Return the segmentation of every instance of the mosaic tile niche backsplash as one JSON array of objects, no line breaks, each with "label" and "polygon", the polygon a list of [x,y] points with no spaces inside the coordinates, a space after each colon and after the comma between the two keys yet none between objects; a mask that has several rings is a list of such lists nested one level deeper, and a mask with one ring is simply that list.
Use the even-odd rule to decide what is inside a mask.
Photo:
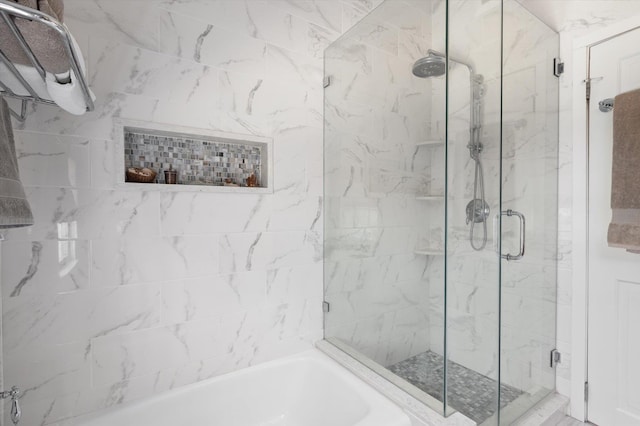
[{"label": "mosaic tile niche backsplash", "polygon": [[263,187],[261,176],[261,168],[266,144],[254,142],[235,140],[199,137],[195,135],[164,134],[159,132],[125,128],[124,137],[125,169],[132,167],[149,168],[157,172],[156,183],[164,183],[164,171],[172,169],[177,171],[177,183],[187,185],[232,186],[247,187],[255,175],[256,181],[255,187]]}]

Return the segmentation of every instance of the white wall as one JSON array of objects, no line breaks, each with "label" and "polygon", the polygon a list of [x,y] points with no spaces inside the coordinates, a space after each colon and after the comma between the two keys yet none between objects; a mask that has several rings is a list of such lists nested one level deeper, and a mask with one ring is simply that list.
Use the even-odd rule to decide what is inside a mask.
[{"label": "white wall", "polygon": [[[373,5],[367,1],[103,1],[67,0],[66,21],[85,53],[91,85],[97,96],[96,111],[77,118],[51,106],[30,107],[26,124],[15,127],[21,174],[35,218],[35,226],[6,233],[1,264],[5,380],[26,390],[22,401],[24,426],[45,424],[210,377],[304,349],[322,337],[322,50]],[[275,158],[274,195],[218,194],[132,190],[115,186],[115,165],[123,156],[114,152],[113,117],[273,137]]]},{"label": "white wall", "polygon": [[[576,0],[563,2],[531,0],[518,0],[526,7],[560,33],[560,54],[565,64],[565,71],[560,80],[560,157],[559,180],[558,295],[557,318],[557,348],[562,354],[562,362],[556,369],[556,388],[559,393],[572,398],[572,415],[583,420],[583,401],[582,386],[585,379],[585,317],[584,248],[582,244],[586,238],[585,233],[575,234],[576,223],[582,223],[584,194],[586,186],[586,176],[583,170],[574,168],[573,161],[582,157],[586,141],[579,135],[574,135],[574,129],[585,126],[583,122],[575,122],[576,111],[584,109],[584,65],[586,57],[576,56],[575,51],[583,38],[597,32],[608,32],[622,23],[640,15],[640,3],[636,2],[610,0],[606,1]],[[574,206],[576,199],[579,204],[576,211]],[[572,279],[577,276],[582,278],[577,282]]]}]

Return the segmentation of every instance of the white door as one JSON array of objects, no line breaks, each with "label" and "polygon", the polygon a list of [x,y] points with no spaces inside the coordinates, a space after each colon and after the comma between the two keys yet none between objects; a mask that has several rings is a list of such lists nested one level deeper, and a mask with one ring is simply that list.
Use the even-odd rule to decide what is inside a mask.
[{"label": "white door", "polygon": [[[620,93],[640,88],[640,28],[591,47],[590,75],[592,79],[592,86],[590,107],[589,184],[589,310],[588,379],[589,383],[588,416],[590,421],[601,426],[640,426],[640,254],[632,254],[618,248],[609,248],[607,244],[607,231],[611,216],[610,200],[611,192],[612,140],[613,112],[600,112],[598,104],[601,100],[614,97]],[[640,180],[640,161],[637,174]]]}]

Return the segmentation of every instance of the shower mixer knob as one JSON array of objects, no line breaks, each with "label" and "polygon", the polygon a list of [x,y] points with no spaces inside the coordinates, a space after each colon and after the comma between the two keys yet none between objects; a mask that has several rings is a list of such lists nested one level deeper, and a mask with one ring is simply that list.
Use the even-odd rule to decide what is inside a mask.
[{"label": "shower mixer knob", "polygon": [[490,214],[490,207],[486,201],[479,199],[473,199],[467,204],[466,209],[466,223],[480,223],[485,222]]}]

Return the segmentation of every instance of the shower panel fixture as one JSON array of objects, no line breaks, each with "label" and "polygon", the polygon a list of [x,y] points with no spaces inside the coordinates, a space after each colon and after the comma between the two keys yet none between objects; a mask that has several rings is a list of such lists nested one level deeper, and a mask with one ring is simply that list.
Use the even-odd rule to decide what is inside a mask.
[{"label": "shower panel fixture", "polygon": [[[482,113],[482,103],[481,99],[484,95],[483,76],[475,73],[474,69],[471,65],[449,57],[450,62],[462,65],[468,68],[470,76],[470,110],[469,141],[467,147],[475,164],[473,199],[466,205],[466,221],[470,226],[469,240],[472,248],[478,251],[485,249],[487,241],[487,220],[490,214],[490,208],[485,198],[484,177],[482,162],[480,157],[483,147],[480,137]],[[429,48],[427,56],[419,59],[414,63],[412,71],[415,76],[422,78],[438,77],[444,75],[446,70],[446,56],[441,53]],[[476,224],[482,224],[482,235],[481,242],[476,242],[475,236]]]}]

